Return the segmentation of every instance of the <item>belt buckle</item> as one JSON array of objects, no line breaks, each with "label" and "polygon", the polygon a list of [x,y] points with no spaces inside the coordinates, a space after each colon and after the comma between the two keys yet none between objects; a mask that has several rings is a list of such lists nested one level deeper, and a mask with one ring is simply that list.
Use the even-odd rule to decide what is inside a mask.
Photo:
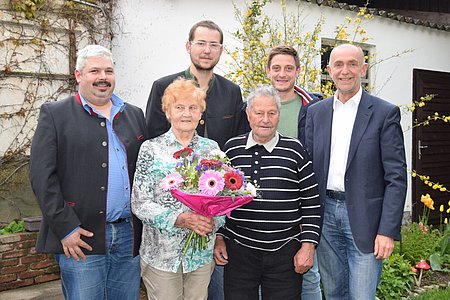
[{"label": "belt buckle", "polygon": [[345,201],[345,193],[337,191],[331,190],[326,190],[326,195],[331,198],[337,200],[341,201]]}]

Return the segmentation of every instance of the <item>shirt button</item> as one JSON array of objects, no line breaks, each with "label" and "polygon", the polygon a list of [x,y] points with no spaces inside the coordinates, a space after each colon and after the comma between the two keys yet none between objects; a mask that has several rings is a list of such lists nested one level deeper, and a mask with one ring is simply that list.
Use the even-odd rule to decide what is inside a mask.
[{"label": "shirt button", "polygon": [[102,146],[106,147],[107,146],[107,142],[105,141],[103,141],[102,144]]},{"label": "shirt button", "polygon": [[256,161],[255,160],[255,164],[258,164],[260,162]]},{"label": "shirt button", "polygon": [[100,189],[101,191],[105,191],[107,189],[103,186],[101,186]]},{"label": "shirt button", "polygon": [[205,123],[205,121],[203,119],[199,121],[200,125],[204,125]]},{"label": "shirt button", "polygon": [[107,167],[107,163],[103,162],[105,163],[102,163],[101,167],[102,165],[102,168],[106,168]]},{"label": "shirt button", "polygon": [[99,211],[99,214],[104,214],[104,211]]},{"label": "shirt button", "polygon": [[255,151],[255,155],[258,155],[260,153],[256,152]]},{"label": "shirt button", "polygon": [[257,174],[259,172],[256,170],[254,170],[254,174]]},{"label": "shirt button", "polygon": [[103,120],[101,123],[100,121],[100,126],[103,127],[107,126],[106,125],[106,124]]},{"label": "shirt button", "polygon": [[257,182],[256,178],[255,180],[252,181],[256,184]]}]

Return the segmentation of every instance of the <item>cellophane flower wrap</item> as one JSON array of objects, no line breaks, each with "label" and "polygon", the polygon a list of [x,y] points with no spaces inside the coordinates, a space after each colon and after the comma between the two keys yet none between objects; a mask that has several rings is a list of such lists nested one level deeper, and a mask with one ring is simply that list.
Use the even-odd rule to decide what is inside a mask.
[{"label": "cellophane flower wrap", "polygon": [[[229,215],[232,210],[252,201],[256,194],[256,188],[251,183],[246,181],[243,172],[238,169],[232,167],[230,161],[223,152],[219,150],[215,150],[210,153],[210,158],[199,157],[192,149],[187,147],[178,151],[173,154],[174,158],[179,160],[175,167],[174,172],[164,177],[160,183],[161,188],[166,191],[170,191],[173,196],[195,212],[209,218],[224,215]],[[191,254],[198,250],[205,250],[209,241],[208,237],[203,237],[192,230],[187,236],[185,245],[183,249],[183,256],[191,248]]]}]

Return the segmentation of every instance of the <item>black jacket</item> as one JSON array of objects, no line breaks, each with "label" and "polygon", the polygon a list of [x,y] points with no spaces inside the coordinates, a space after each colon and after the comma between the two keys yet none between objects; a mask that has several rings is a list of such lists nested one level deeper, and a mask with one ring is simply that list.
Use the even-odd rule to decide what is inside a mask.
[{"label": "black jacket", "polygon": [[[88,251],[84,254],[105,254],[105,246],[106,198],[108,183],[108,136],[105,120],[93,114],[89,114],[74,96],[67,99],[42,105],[38,124],[31,148],[30,171],[30,180],[41,209],[43,217],[36,247],[37,252],[64,253],[60,241],[78,226],[94,233],[93,237],[85,240],[93,249],[92,253]],[[145,139],[145,122],[142,110],[128,103],[125,108],[113,121],[113,129],[125,147],[127,155],[129,178],[132,184],[139,147]],[[142,225],[138,219],[133,216],[134,242],[133,253],[137,256],[140,244]]]},{"label": "black jacket", "polygon": [[[206,104],[206,110],[204,112],[197,128],[197,133],[201,136],[207,137],[217,142],[222,150],[226,141],[231,138],[245,132],[242,114],[246,115],[242,110],[242,97],[240,89],[238,86],[222,76],[215,74],[215,78],[213,84],[207,91]],[[161,106],[162,97],[167,86],[179,77],[185,77],[185,70],[159,79],[154,82],[148,100],[146,110],[146,121],[148,137],[151,138],[158,136],[169,130],[170,124],[167,120]],[[207,133],[205,136],[205,125],[207,129]]]}]

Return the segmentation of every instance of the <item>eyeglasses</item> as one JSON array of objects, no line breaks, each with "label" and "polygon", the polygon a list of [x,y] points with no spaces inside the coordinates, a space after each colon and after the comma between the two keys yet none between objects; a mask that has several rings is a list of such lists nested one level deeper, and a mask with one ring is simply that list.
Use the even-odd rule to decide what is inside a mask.
[{"label": "eyeglasses", "polygon": [[219,51],[223,46],[222,44],[215,42],[197,41],[190,41],[190,44],[195,46],[200,49],[203,50],[207,47],[205,46],[209,46],[210,50],[213,51]]}]

